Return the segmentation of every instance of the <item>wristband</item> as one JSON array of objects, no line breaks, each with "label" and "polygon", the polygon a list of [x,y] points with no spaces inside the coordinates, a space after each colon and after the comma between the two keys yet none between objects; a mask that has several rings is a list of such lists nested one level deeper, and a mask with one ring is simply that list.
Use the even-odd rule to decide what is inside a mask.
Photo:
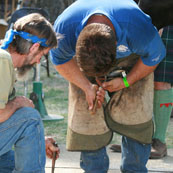
[{"label": "wristband", "polygon": [[127,89],[129,86],[130,86],[127,80],[125,71],[122,72],[123,80],[124,84]]}]

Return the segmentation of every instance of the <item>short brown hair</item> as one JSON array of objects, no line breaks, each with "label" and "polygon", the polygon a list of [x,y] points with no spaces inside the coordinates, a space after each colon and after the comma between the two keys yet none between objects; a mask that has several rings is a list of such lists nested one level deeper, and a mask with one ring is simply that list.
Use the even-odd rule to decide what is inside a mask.
[{"label": "short brown hair", "polygon": [[114,32],[108,25],[96,23],[92,23],[92,24],[87,25],[81,32],[78,38],[76,46],[76,54],[75,56],[78,64],[85,74],[89,76],[101,76],[105,75],[111,70],[112,66],[114,66],[116,58],[116,37]]},{"label": "short brown hair", "polygon": [[[14,24],[13,29],[17,31],[22,31],[27,32],[40,38],[44,38],[47,39],[46,43],[50,49],[51,48],[57,47],[57,37],[55,32],[54,31],[52,26],[46,18],[41,15],[37,13],[33,13],[28,15],[27,15],[17,20]],[[16,35],[14,39],[13,40],[12,45],[18,53],[23,54],[27,53],[29,50],[29,49],[33,43],[30,42],[24,39],[17,35]],[[46,47],[40,46],[41,49],[43,49]]]}]

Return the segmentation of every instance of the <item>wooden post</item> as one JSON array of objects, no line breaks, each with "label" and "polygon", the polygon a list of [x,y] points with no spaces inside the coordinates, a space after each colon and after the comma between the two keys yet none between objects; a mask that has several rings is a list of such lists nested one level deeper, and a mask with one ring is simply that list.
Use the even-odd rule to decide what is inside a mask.
[{"label": "wooden post", "polygon": [[5,21],[7,21],[8,9],[8,0],[5,0],[5,12],[4,17]]},{"label": "wooden post", "polygon": [[15,0],[12,0],[12,8],[11,13],[12,15],[15,10]]}]

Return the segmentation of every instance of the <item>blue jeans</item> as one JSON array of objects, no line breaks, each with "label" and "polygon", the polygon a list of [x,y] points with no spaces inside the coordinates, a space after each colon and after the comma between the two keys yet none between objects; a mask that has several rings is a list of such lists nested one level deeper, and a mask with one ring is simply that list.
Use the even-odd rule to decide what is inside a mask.
[{"label": "blue jeans", "polygon": [[80,165],[83,170],[85,170],[85,173],[107,173],[107,172],[109,168],[109,159],[107,154],[106,149],[104,146],[103,148],[95,151],[89,151],[91,152],[83,151],[81,152]]},{"label": "blue jeans", "polygon": [[122,155],[121,172],[124,173],[147,173],[148,171],[146,167],[147,162],[149,158],[151,149],[151,145],[149,144],[147,144],[145,145],[133,140],[123,136],[122,139]]},{"label": "blue jeans", "polygon": [[[39,114],[35,109],[27,107],[25,107],[18,110],[6,121],[2,123],[0,123],[0,173],[12,173],[10,172],[17,173],[44,173],[45,161],[46,160],[45,153],[45,149],[44,130],[42,121]],[[14,152],[12,151],[12,147],[14,147]]]},{"label": "blue jeans", "polygon": [[[138,142],[123,136],[122,139],[122,155],[121,172],[126,173],[146,173],[148,172],[146,166],[148,160],[150,155],[151,146],[150,144],[146,145],[144,145]],[[102,149],[95,151],[88,152],[84,151],[81,152],[81,159],[80,164],[81,168],[86,172],[84,173],[107,173],[107,172],[109,168],[109,159],[107,155],[105,147],[102,148]]]}]

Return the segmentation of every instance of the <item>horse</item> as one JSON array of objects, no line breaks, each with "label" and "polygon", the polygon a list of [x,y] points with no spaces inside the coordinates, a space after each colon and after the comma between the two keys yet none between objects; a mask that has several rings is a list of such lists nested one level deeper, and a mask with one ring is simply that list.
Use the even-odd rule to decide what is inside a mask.
[{"label": "horse", "polygon": [[173,0],[135,0],[138,4],[138,5],[142,11],[150,16],[152,20],[153,25],[156,26],[156,27],[158,30],[169,25],[173,25]]}]

